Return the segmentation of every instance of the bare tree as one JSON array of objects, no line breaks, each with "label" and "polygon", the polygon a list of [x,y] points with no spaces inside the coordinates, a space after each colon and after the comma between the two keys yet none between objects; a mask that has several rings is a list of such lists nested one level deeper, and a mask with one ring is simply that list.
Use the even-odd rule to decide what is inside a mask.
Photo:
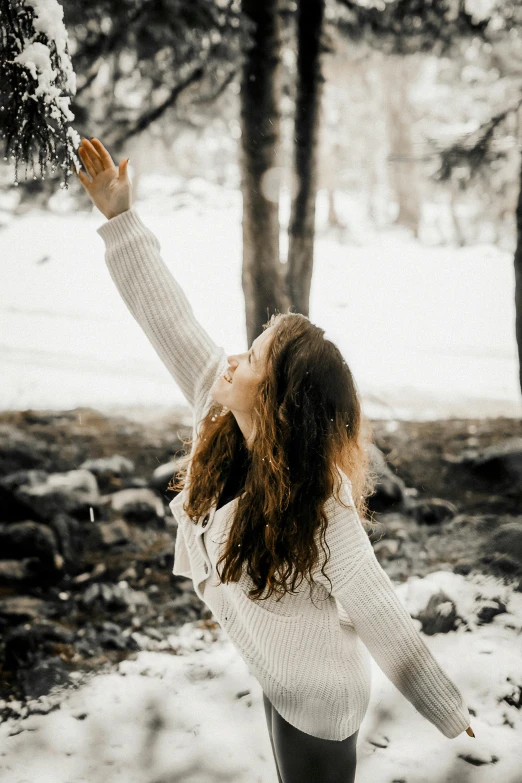
[{"label": "bare tree", "polygon": [[281,35],[277,0],[266,0],[262,3],[252,0],[243,0],[242,11],[253,24],[253,45],[247,53],[243,67],[240,97],[241,105],[241,128],[240,165],[243,202],[243,261],[242,282],[245,298],[247,337],[249,344],[259,334],[271,311],[284,309],[281,294],[281,275],[279,259],[279,206],[278,159],[280,128],[280,77]]},{"label": "bare tree", "polygon": [[313,266],[315,218],[315,207],[317,188],[317,163],[322,85],[324,81],[321,71],[321,44],[324,15],[324,0],[301,0],[297,12],[297,74],[294,141],[294,173],[296,184],[292,198],[291,215],[289,229],[289,247],[287,267],[287,290],[291,306],[304,315],[309,316],[309,299]]},{"label": "bare tree", "polygon": [[519,362],[519,386],[522,391],[522,164],[520,170],[520,188],[516,211],[517,243],[514,258],[515,284],[515,334],[518,348]]},{"label": "bare tree", "polygon": [[382,61],[381,71],[384,84],[383,92],[390,151],[390,181],[398,203],[398,213],[395,220],[396,224],[404,226],[413,232],[414,236],[418,238],[421,213],[417,164],[414,159],[414,154],[411,136],[412,113],[409,93],[411,74],[415,72],[414,56],[390,55]]}]

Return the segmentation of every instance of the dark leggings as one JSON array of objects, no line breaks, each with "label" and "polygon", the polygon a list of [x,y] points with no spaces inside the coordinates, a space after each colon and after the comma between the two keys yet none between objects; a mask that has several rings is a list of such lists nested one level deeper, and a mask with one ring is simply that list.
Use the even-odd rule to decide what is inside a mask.
[{"label": "dark leggings", "polygon": [[263,691],[263,699],[267,724],[278,776],[279,783],[353,783],[355,779],[356,763],[356,747],[358,731],[341,741],[323,739],[304,733],[287,722],[277,711]]}]

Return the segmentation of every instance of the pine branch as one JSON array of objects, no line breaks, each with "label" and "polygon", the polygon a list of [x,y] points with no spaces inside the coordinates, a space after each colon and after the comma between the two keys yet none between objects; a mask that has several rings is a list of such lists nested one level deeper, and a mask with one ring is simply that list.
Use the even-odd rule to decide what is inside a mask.
[{"label": "pine branch", "polygon": [[475,37],[484,40],[492,40],[496,33],[490,25],[490,18],[476,19],[467,11],[465,0],[458,0],[458,5],[452,0],[393,0],[379,3],[372,7],[362,6],[353,0],[338,0],[339,6],[345,10],[335,24],[342,33],[353,41],[363,42],[388,54],[409,54],[427,52],[447,54],[460,44],[463,38]]},{"label": "pine branch", "polygon": [[68,176],[76,158],[75,151],[81,139],[70,124],[73,117],[69,105],[75,87],[74,76],[67,45],[67,33],[64,26],[53,41],[47,31],[55,33],[60,24],[51,14],[39,16],[37,26],[34,19],[38,11],[28,1],[26,5],[15,5],[13,0],[0,0],[0,91],[0,135],[5,141],[4,159],[8,160],[9,153],[15,160],[15,186],[18,186],[18,164],[23,161],[34,169],[34,150],[38,152],[41,174],[51,161],[53,173],[56,165],[62,166],[65,180],[60,187],[67,187]]},{"label": "pine branch", "polygon": [[[505,157],[505,152],[495,147],[495,132],[509,116],[516,112],[522,104],[522,97],[489,119],[475,130],[441,151],[438,151],[441,159],[441,165],[433,175],[434,180],[440,182],[445,182],[451,179],[455,168],[466,167],[468,174],[468,180],[472,179],[486,166],[494,161]],[[435,145],[434,140],[429,140],[430,144]]]},{"label": "pine branch", "polygon": [[208,96],[201,96],[200,98],[196,98],[191,102],[195,105],[209,105],[213,103],[223,94],[238,72],[239,68],[236,68],[231,71],[217,88]]},{"label": "pine branch", "polygon": [[169,96],[160,104],[149,111],[142,114],[133,125],[126,123],[127,127],[125,131],[109,140],[110,144],[115,147],[121,147],[127,140],[148,128],[153,122],[161,117],[167,109],[171,108],[177,101],[180,95],[187,89],[197,82],[202,80],[205,75],[205,70],[202,66],[198,66],[185,80],[175,86],[170,92]]}]

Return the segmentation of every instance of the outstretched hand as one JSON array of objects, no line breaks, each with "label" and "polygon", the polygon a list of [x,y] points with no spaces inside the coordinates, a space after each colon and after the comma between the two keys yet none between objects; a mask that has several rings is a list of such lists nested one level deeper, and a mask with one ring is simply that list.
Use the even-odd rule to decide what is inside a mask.
[{"label": "outstretched hand", "polygon": [[131,208],[131,184],[127,171],[129,159],[122,159],[117,169],[110,155],[101,142],[96,139],[92,139],[92,143],[83,138],[78,151],[83,164],[91,179],[80,169],[77,174],[81,182],[95,206],[109,219],[114,217]]},{"label": "outstretched hand", "polygon": [[466,729],[466,733],[470,736],[475,737],[474,733],[471,727],[471,726]]}]

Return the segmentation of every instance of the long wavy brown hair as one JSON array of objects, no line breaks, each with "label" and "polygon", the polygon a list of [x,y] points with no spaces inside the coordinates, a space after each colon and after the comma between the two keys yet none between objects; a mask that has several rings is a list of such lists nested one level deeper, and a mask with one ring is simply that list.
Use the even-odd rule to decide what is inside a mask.
[{"label": "long wavy brown hair", "polygon": [[[217,570],[221,582],[239,582],[244,566],[254,586],[249,592],[249,597],[259,599],[268,586],[267,599],[275,592],[283,595],[290,591],[287,581],[292,575],[291,590],[295,590],[296,580],[308,574],[310,579],[319,559],[316,534],[324,538],[329,519],[323,507],[332,494],[346,507],[339,496],[341,481],[337,466],[350,478],[353,501],[361,520],[366,520],[369,511],[366,500],[374,491],[376,475],[371,471],[368,444],[373,438],[373,431],[368,419],[362,415],[360,398],[350,369],[336,345],[324,336],[326,332],[301,314],[289,312],[273,314],[262,328],[275,327],[266,355],[266,373],[259,385],[252,414],[254,432],[244,486]],[[184,509],[195,524],[216,503],[225,485],[230,469],[246,451],[244,437],[232,412],[214,402],[200,423],[194,454],[183,457],[168,488],[177,491],[184,488],[190,463],[189,493]]]}]

